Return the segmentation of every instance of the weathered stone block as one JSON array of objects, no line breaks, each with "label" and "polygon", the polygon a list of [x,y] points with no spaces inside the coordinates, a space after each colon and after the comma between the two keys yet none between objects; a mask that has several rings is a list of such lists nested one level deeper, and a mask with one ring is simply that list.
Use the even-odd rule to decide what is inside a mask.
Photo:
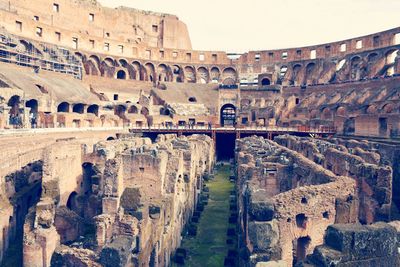
[{"label": "weathered stone block", "polygon": [[254,221],[270,221],[273,219],[274,215],[274,206],[272,202],[268,202],[266,201],[264,202],[251,202],[250,205],[249,216],[250,214],[250,219]]},{"label": "weathered stone block", "polygon": [[251,242],[253,246],[254,252],[264,252],[278,245],[279,239],[279,230],[277,221],[272,221],[270,222],[250,222],[248,227],[249,231],[248,235]]}]

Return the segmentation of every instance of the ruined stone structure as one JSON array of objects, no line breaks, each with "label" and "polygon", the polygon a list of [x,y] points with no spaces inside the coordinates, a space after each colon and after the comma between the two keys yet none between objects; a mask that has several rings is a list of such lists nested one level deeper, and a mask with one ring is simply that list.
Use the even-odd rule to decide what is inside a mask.
[{"label": "ruined stone structure", "polygon": [[[398,222],[400,205],[400,55],[400,28],[342,41],[305,47],[231,54],[221,51],[193,51],[187,27],[177,16],[123,7],[113,9],[102,6],[94,0],[0,0],[0,185],[0,263],[9,266],[168,266],[197,204],[204,179],[212,170],[218,149],[226,149],[235,155],[235,168],[239,250],[236,258],[240,266],[399,266]],[[145,129],[177,129],[177,135],[157,135]],[[247,137],[239,129],[259,129],[255,133],[269,138]],[[210,135],[190,135],[195,127],[210,130]],[[293,135],[278,136],[281,128]],[[133,129],[144,134],[134,136]],[[219,140],[215,129],[221,129]]]}]

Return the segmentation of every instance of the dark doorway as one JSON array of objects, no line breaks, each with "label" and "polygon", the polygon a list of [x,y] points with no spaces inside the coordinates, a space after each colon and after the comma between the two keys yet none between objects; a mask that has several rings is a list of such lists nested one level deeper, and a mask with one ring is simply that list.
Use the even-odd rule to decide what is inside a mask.
[{"label": "dark doorway", "polygon": [[120,69],[117,73],[117,79],[125,80],[126,79],[126,75],[125,71],[121,70]]},{"label": "dark doorway", "polygon": [[388,127],[387,118],[379,118],[379,135],[381,136],[385,136],[387,135],[387,131]]},{"label": "dark doorway", "polygon": [[38,101],[34,99],[30,99],[32,100],[27,101],[25,105],[27,107],[31,108],[30,113],[32,113],[36,114],[38,111]]},{"label": "dark doorway", "polygon": [[71,210],[76,211],[77,209],[77,198],[78,194],[76,192],[72,192],[69,197],[67,201],[67,202],[66,206]]},{"label": "dark doorway", "polygon": [[220,160],[228,160],[234,158],[234,153],[236,137],[236,134],[230,134],[222,133],[216,135],[216,149],[217,159]]},{"label": "dark doorway", "polygon": [[355,131],[355,118],[349,118],[345,120],[344,125],[343,134],[348,135],[354,135]]},{"label": "dark doorway", "polygon": [[263,80],[262,78],[262,86],[267,86],[271,84],[269,79],[268,78],[264,78]]},{"label": "dark doorway", "polygon": [[304,261],[307,255],[307,250],[311,242],[311,238],[308,236],[304,237],[301,237],[293,241],[293,266],[294,266],[298,263]]},{"label": "dark doorway", "polygon": [[80,104],[82,103],[78,104],[75,104],[73,107],[73,112],[76,113],[83,114],[84,112],[84,104]]},{"label": "dark doorway", "polygon": [[57,112],[69,112],[70,107],[69,103],[65,102],[63,102],[59,104],[57,110]]},{"label": "dark doorway", "polygon": [[231,126],[236,124],[236,108],[234,105],[230,104],[225,104],[221,109],[221,118],[220,122],[222,126]]}]

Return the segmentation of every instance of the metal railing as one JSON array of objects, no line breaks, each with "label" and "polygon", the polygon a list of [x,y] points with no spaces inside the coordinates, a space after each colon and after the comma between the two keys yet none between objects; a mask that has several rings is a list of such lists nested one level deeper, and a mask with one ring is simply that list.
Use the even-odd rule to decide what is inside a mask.
[{"label": "metal railing", "polygon": [[149,131],[186,131],[219,131],[234,132],[238,131],[245,132],[291,132],[314,133],[336,133],[336,128],[323,126],[318,127],[298,126],[294,127],[272,126],[224,126],[217,124],[211,125],[162,125],[140,126],[133,126],[129,127],[130,130]]}]

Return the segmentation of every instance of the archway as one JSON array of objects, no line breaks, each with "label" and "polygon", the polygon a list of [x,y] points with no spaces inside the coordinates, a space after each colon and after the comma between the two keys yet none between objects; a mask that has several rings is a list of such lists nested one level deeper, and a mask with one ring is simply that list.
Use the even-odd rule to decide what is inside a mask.
[{"label": "archway", "polygon": [[138,108],[134,105],[133,105],[128,109],[128,113],[133,114],[138,114]]},{"label": "archway", "polygon": [[9,115],[9,119],[10,125],[12,125],[15,127],[22,127],[23,124],[22,119],[20,115],[21,114],[20,109],[21,99],[20,101],[20,96],[15,95],[11,97],[8,102],[8,106],[10,107]]},{"label": "archway", "polygon": [[67,202],[66,206],[71,210],[76,211],[77,209],[77,204],[76,199],[77,201],[77,195],[78,195],[75,191],[71,193],[67,201]]},{"label": "archway", "polygon": [[301,237],[293,241],[293,266],[294,266],[298,263],[304,261],[307,255],[307,251],[309,246],[311,242],[311,238],[308,236],[304,237]]},{"label": "archway", "polygon": [[69,112],[70,107],[69,103],[65,102],[63,102],[59,104],[57,108],[57,112]]},{"label": "archway", "polygon": [[95,104],[91,105],[87,108],[87,113],[91,113],[96,115],[97,116],[98,116],[99,106]]},{"label": "archway", "polygon": [[36,114],[38,111],[38,101],[36,99],[32,99],[28,101],[27,101],[25,105],[25,106],[30,108],[30,113]]},{"label": "archway", "polygon": [[84,104],[80,103],[79,104],[75,104],[73,107],[73,112],[76,113],[83,114],[84,112]]},{"label": "archway", "polygon": [[234,105],[230,104],[226,104],[221,107],[220,116],[220,123],[222,126],[229,125],[235,125],[236,123],[236,108]]},{"label": "archway", "polygon": [[20,96],[15,95],[11,97],[8,102],[8,106],[11,107],[10,114],[13,115],[18,115],[19,113],[19,106],[21,102],[20,97]]},{"label": "archway", "polygon": [[267,78],[263,78],[261,82],[262,86],[267,86],[271,84],[270,80]]},{"label": "archway", "polygon": [[125,80],[126,78],[126,72],[124,70],[120,70],[117,72],[117,76],[116,78],[121,80]]},{"label": "archway", "polygon": [[116,107],[115,105],[114,114],[116,115],[120,117],[120,118],[124,118],[125,117],[125,113],[127,108],[123,105],[117,105]]}]

